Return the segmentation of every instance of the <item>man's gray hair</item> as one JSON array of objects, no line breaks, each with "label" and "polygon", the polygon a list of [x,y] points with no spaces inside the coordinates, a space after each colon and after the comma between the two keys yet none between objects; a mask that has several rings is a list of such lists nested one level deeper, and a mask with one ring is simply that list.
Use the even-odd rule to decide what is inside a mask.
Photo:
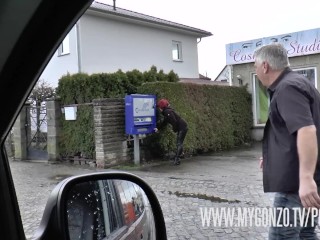
[{"label": "man's gray hair", "polygon": [[254,54],[255,62],[259,63],[266,62],[268,63],[272,70],[282,70],[285,68],[290,66],[289,60],[287,55],[287,51],[283,46],[282,44],[278,43],[273,43],[268,45],[262,46],[255,50]]}]

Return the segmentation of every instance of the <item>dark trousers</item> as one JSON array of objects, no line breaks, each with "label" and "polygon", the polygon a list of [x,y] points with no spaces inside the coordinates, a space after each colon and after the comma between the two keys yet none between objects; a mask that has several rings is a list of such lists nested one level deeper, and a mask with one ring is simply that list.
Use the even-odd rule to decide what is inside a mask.
[{"label": "dark trousers", "polygon": [[188,129],[187,128],[177,132],[177,147],[176,154],[175,158],[179,158],[183,152],[183,143],[185,138],[188,131]]},{"label": "dark trousers", "polygon": [[[281,216],[277,215],[276,219],[280,218],[280,221],[275,224],[281,224],[281,226],[271,226],[269,230],[269,240],[281,240],[285,239],[292,240],[314,240],[318,239],[315,232],[315,229],[318,224],[318,214],[315,216],[313,216],[311,211],[309,215],[305,210],[305,214],[303,214],[303,207],[298,194],[276,193],[274,201],[274,207],[277,209],[283,209]],[[300,214],[298,209],[301,209]],[[318,211],[318,209],[315,210]]]}]

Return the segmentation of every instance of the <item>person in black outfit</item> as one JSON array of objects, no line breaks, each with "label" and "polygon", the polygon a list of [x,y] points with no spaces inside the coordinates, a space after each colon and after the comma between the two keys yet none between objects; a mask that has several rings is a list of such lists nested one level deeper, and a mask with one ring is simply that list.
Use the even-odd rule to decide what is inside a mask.
[{"label": "person in black outfit", "polygon": [[[187,122],[183,119],[171,108],[169,103],[167,99],[160,99],[157,104],[157,106],[160,111],[164,117],[164,120],[161,125],[162,126],[168,123],[172,126],[172,130],[176,133],[177,133],[177,148],[173,164],[175,165],[179,165],[180,163],[180,157],[182,156],[183,152],[183,143],[187,133],[188,129]],[[155,132],[158,132],[158,128],[154,128]]]}]

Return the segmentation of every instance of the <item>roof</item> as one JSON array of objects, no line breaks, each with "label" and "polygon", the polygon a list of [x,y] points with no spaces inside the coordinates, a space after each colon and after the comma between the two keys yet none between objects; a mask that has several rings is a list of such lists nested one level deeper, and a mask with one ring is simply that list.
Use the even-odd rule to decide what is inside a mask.
[{"label": "roof", "polygon": [[93,2],[89,9],[102,12],[107,14],[110,15],[123,17],[128,19],[132,19],[139,20],[145,22],[176,29],[183,30],[196,35],[199,37],[203,37],[212,36],[212,33],[207,31],[181,24],[166,20],[151,16],[136,12],[117,7],[114,10],[114,6],[94,1]]},{"label": "roof", "polygon": [[185,83],[199,84],[204,85],[216,85],[229,86],[229,83],[227,82],[221,82],[205,80],[198,78],[180,78],[180,81],[178,82]]},{"label": "roof", "polygon": [[199,74],[199,78],[203,80],[209,80],[209,81],[212,79],[208,77],[201,74]]},{"label": "roof", "polygon": [[217,76],[213,81],[218,82],[232,82],[232,65],[226,65],[220,72]]}]

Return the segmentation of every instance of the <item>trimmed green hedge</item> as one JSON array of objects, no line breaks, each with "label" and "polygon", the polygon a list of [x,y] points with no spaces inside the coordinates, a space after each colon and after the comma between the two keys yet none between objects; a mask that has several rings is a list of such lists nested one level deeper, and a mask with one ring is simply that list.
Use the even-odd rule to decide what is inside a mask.
[{"label": "trimmed green hedge", "polygon": [[147,82],[177,82],[179,79],[178,75],[171,71],[167,74],[160,70],[159,72],[156,67],[152,66],[149,71],[141,72],[137,70],[129,71],[125,73],[120,70],[115,73],[100,73],[91,75],[84,73],[72,74],[68,74],[60,78],[56,91],[61,100],[61,105],[79,104],[77,111],[77,120],[73,121],[66,121],[62,118],[62,136],[59,144],[62,156],[68,156],[79,155],[90,158],[94,158],[95,154],[94,139],[93,106],[81,105],[87,103],[91,103],[93,99],[106,98],[123,98],[127,94],[137,93],[137,88]]},{"label": "trimmed green hedge", "polygon": [[63,157],[66,157],[78,155],[85,158],[94,159],[95,157],[95,142],[93,116],[93,107],[91,106],[82,105],[77,107],[77,120],[73,121],[67,121],[62,119],[62,128],[60,140],[59,144],[60,152]]},{"label": "trimmed green hedge", "polygon": [[[225,150],[251,142],[250,132],[252,125],[252,111],[251,96],[248,92],[245,87],[236,87],[179,83],[147,83],[138,88],[138,92],[142,94],[153,94],[157,95],[157,99],[163,98],[167,98],[174,109],[187,121],[189,130],[185,140],[184,148],[186,153],[192,154],[206,152]],[[158,133],[147,136],[145,143],[148,149],[154,154],[160,156],[176,150],[176,136],[171,130],[171,126]],[[161,117],[160,112],[157,117]]]},{"label": "trimmed green hedge", "polygon": [[158,71],[156,67],[152,66],[149,71],[141,72],[137,70],[129,71],[125,73],[120,70],[115,73],[100,73],[89,75],[85,73],[71,74],[73,75],[68,74],[60,78],[56,91],[57,95],[61,98],[62,104],[71,104],[90,103],[93,99],[106,98],[115,98],[117,97],[122,98],[127,94],[132,94],[137,93],[137,88],[143,84],[149,82],[179,82],[179,76],[172,71],[166,74],[162,70]]},{"label": "trimmed green hedge", "polygon": [[[85,157],[94,158],[95,153],[94,142],[93,108],[83,103],[91,103],[93,99],[113,97],[123,98],[127,94],[139,93],[144,94],[156,94],[158,99],[163,98],[169,99],[172,107],[188,122],[189,130],[184,144],[186,153],[193,154],[215,151],[225,150],[251,142],[250,133],[252,122],[251,96],[245,87],[236,87],[177,83],[179,77],[173,72],[166,74],[160,69],[159,73],[153,65],[150,70],[142,73],[137,70],[126,72],[119,71],[115,73],[104,73],[88,75],[83,73],[63,76],[59,81],[57,92],[61,99],[61,105],[78,104],[77,121],[66,121],[62,118],[62,137],[60,143],[60,147],[64,156],[79,154]],[[175,150],[176,144],[176,136],[171,130],[171,125],[159,133],[148,135],[144,142],[147,149],[157,156],[163,156]],[[162,115],[158,113],[160,119]]]}]

